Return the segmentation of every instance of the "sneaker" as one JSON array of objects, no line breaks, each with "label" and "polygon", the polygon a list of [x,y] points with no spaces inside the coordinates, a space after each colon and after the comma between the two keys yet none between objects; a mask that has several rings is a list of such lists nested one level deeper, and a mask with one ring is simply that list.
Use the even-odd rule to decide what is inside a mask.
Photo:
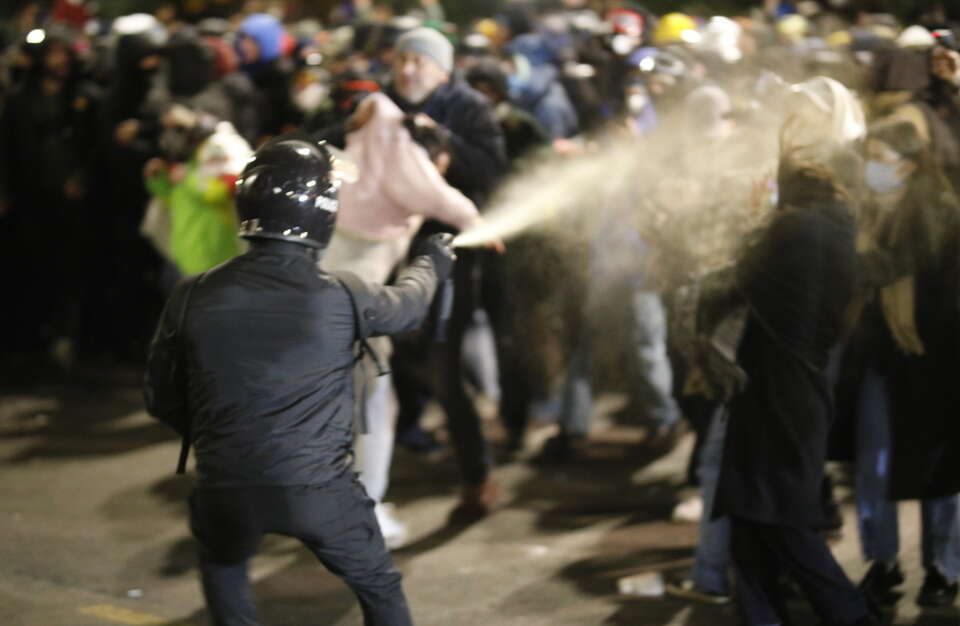
[{"label": "sneaker", "polygon": [[493,479],[489,478],[479,485],[464,487],[460,502],[451,512],[447,522],[452,525],[467,525],[489,516],[499,503],[500,492],[499,487]]},{"label": "sneaker", "polygon": [[937,568],[931,568],[927,572],[923,585],[917,597],[916,601],[919,606],[926,607],[943,607],[953,605],[958,594],[958,582],[950,583]]},{"label": "sneaker", "polygon": [[672,513],[672,521],[680,523],[696,523],[700,522],[703,515],[703,499],[698,495],[689,498],[677,504]]},{"label": "sneaker", "polygon": [[406,544],[408,537],[408,533],[407,526],[401,522],[396,518],[393,505],[388,503],[380,503],[375,506],[374,511],[386,545],[389,550],[397,549]]},{"label": "sneaker", "polygon": [[725,605],[731,603],[731,597],[724,594],[697,588],[692,580],[685,580],[678,584],[666,584],[666,594],[675,597],[715,605]]},{"label": "sneaker", "polygon": [[893,590],[905,581],[898,562],[891,568],[884,563],[875,560],[858,586],[868,598],[882,605],[888,605],[895,604],[898,597]]}]

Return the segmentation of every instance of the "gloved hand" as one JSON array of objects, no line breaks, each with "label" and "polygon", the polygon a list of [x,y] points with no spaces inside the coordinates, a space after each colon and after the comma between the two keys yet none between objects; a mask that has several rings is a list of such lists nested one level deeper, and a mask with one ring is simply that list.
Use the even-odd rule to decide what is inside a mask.
[{"label": "gloved hand", "polygon": [[454,237],[448,233],[439,233],[431,236],[421,244],[418,250],[418,254],[429,256],[433,262],[438,281],[438,283],[442,283],[449,275],[456,260],[456,256],[452,245]]}]

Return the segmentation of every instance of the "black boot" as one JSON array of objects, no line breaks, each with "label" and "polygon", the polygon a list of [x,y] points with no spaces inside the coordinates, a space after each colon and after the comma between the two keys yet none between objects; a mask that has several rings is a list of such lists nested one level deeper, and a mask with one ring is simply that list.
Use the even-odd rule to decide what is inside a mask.
[{"label": "black boot", "polygon": [[859,585],[865,596],[871,601],[884,606],[894,605],[900,596],[894,592],[894,588],[900,585],[905,581],[898,562],[891,569],[884,563],[878,561],[873,563]]},{"label": "black boot", "polygon": [[941,607],[953,605],[958,593],[958,586],[957,582],[950,584],[940,571],[936,568],[931,568],[927,572],[923,585],[917,597],[917,605],[924,607]]}]

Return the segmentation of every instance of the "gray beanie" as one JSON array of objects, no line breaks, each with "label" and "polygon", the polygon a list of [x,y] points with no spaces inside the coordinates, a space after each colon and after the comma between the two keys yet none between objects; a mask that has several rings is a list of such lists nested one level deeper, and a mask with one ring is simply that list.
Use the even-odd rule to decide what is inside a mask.
[{"label": "gray beanie", "polygon": [[397,41],[395,47],[397,53],[409,51],[421,54],[430,58],[438,64],[446,72],[452,72],[454,60],[454,50],[452,45],[441,33],[434,29],[426,27],[420,27],[403,34]]}]

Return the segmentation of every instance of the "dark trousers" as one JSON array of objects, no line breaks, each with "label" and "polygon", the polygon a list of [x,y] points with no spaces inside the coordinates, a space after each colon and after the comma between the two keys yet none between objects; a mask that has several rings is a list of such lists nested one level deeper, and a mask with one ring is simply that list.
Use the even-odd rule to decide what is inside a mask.
[{"label": "dark trousers", "polygon": [[[463,482],[468,485],[479,485],[485,481],[489,473],[491,461],[479,414],[473,402],[467,394],[461,357],[463,337],[471,321],[476,300],[474,287],[476,267],[476,259],[467,252],[457,252],[462,257],[454,267],[455,294],[453,307],[443,340],[436,343],[428,332],[414,340],[417,344],[401,341],[396,342],[393,360],[394,381],[399,408],[398,430],[418,422],[431,396],[437,400],[445,412],[450,440],[456,454]],[[426,373],[418,376],[411,368],[409,362],[419,357],[427,359]]]},{"label": "dark trousers", "polygon": [[191,529],[198,542],[203,591],[214,624],[218,626],[249,626],[259,624],[247,573],[248,560],[255,553],[263,535],[270,533],[298,538],[333,573],[342,578],[360,600],[366,626],[404,626],[413,624],[401,585],[401,574],[394,566],[373,512],[373,504],[353,475],[349,474],[324,486],[276,487],[198,488],[190,498]]},{"label": "dark trousers", "polygon": [[823,621],[830,626],[853,624],[867,615],[867,608],[862,594],[846,576],[821,535],[810,529],[757,523],[739,518],[733,518],[731,533],[732,551],[737,579],[738,598],[747,623],[751,626],[789,624],[780,584],[783,574],[789,575],[800,587]]}]

